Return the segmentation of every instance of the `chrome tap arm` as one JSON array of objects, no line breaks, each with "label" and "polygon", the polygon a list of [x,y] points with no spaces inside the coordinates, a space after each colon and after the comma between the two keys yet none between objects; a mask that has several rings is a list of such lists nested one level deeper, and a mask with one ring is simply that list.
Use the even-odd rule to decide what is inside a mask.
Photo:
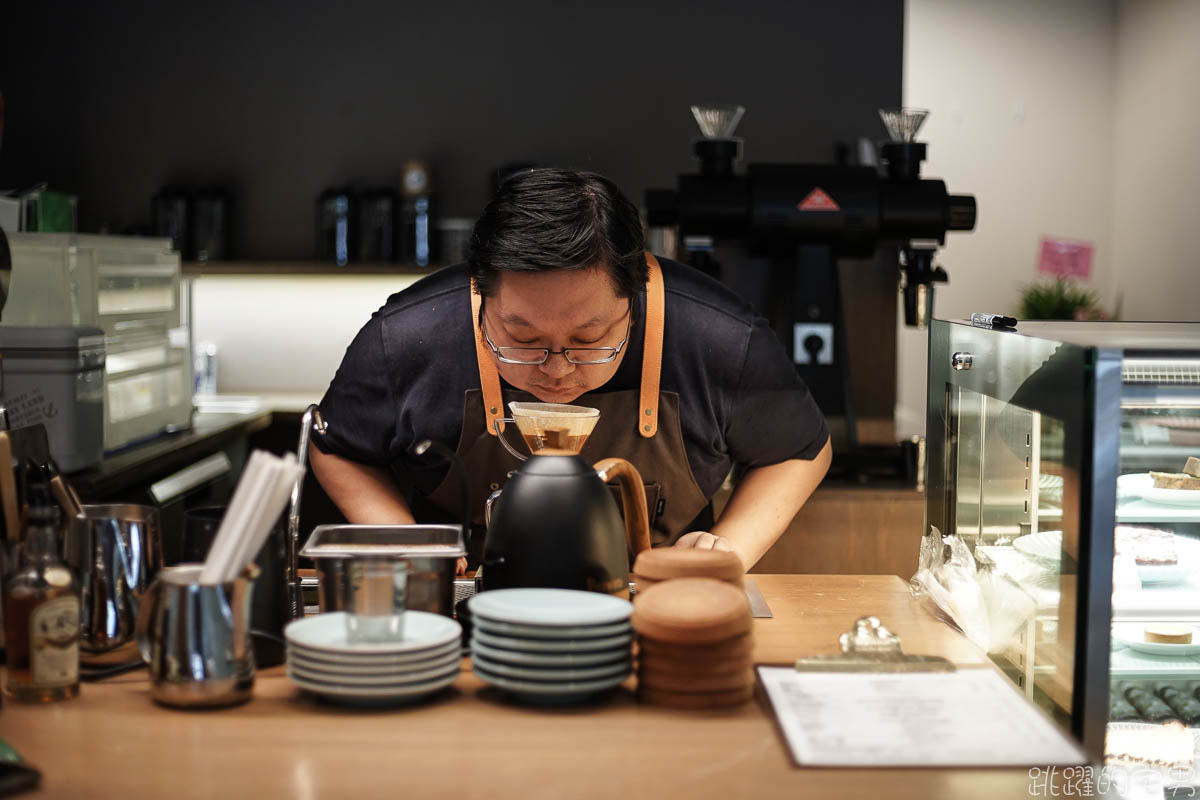
[{"label": "chrome tap arm", "polygon": [[[285,580],[288,588],[288,611],[291,619],[302,618],[304,610],[299,571],[299,517],[304,478],[303,472],[297,479],[292,491],[288,519],[287,542],[287,556]],[[318,434],[323,435],[327,432],[328,427],[322,416],[318,404],[312,404],[307,408],[302,417],[297,459],[300,466],[306,466],[311,431],[315,430]]]}]

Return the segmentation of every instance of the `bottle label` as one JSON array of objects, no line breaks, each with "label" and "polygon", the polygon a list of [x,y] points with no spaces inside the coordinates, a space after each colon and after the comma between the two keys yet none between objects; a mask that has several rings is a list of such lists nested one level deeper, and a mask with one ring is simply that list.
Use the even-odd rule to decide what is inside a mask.
[{"label": "bottle label", "polygon": [[33,685],[40,687],[68,686],[78,682],[79,660],[79,597],[68,595],[46,601],[35,608],[30,618],[30,634],[31,638],[30,657]]}]

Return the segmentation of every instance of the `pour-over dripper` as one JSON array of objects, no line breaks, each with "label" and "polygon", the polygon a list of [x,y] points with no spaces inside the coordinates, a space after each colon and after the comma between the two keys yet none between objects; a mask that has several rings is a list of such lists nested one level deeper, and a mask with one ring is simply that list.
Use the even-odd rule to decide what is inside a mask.
[{"label": "pour-over dripper", "polygon": [[709,139],[728,139],[732,137],[745,111],[744,106],[734,105],[692,105],[690,108],[703,136]]},{"label": "pour-over dripper", "polygon": [[879,112],[892,142],[913,142],[929,113],[927,109],[906,107],[880,108]]},{"label": "pour-over dripper", "polygon": [[[532,455],[551,449],[556,454],[578,454],[599,420],[599,410],[594,408],[565,404],[530,402],[509,402],[511,419],[495,421],[498,433],[502,421],[514,422]],[[514,449],[501,434],[500,439],[505,448],[516,457],[525,461],[526,457]]]}]

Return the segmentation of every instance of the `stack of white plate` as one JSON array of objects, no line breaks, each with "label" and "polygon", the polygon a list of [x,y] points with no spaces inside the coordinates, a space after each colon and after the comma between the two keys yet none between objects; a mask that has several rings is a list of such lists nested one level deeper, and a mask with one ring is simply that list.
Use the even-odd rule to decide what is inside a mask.
[{"label": "stack of white plate", "polygon": [[583,701],[597,693],[618,686],[632,673],[632,634],[630,619],[632,605],[629,601],[598,593],[558,589],[525,588],[494,590],[475,595],[468,601],[472,624],[471,652],[474,672],[487,683],[510,692],[529,702],[567,703]]},{"label": "stack of white plate", "polygon": [[393,642],[371,643],[347,642],[345,612],[334,612],[299,620],[288,625],[284,632],[287,642],[287,674],[300,688],[326,699],[350,705],[378,706],[416,701],[452,684],[460,673],[462,628],[457,621],[432,613],[410,610],[404,616],[404,638]]}]

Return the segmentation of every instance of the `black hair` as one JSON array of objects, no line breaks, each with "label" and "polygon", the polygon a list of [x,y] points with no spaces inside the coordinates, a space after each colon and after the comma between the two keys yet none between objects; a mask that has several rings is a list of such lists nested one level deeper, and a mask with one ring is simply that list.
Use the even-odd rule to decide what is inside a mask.
[{"label": "black hair", "polygon": [[518,173],[502,183],[474,226],[468,261],[471,275],[481,296],[492,296],[500,272],[598,268],[606,270],[619,297],[632,298],[644,289],[648,273],[644,255],[644,239],[639,212],[612,181],[596,174],[555,168],[537,168]]}]

